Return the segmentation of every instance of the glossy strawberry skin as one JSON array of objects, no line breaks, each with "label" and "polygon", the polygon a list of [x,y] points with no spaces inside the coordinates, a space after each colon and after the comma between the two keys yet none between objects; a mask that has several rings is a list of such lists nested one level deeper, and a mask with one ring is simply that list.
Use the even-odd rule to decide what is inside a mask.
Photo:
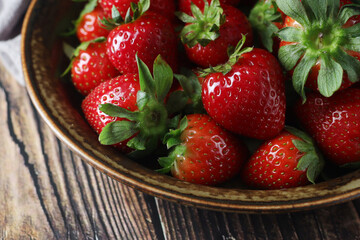
[{"label": "glossy strawberry skin", "polygon": [[[308,76],[308,78],[305,86],[315,91],[318,91],[318,86],[317,81],[321,65],[319,61],[318,61],[314,67],[311,70]],[[302,28],[302,26],[296,21],[287,15],[285,18],[283,27],[289,27]],[[360,22],[360,15],[358,15],[351,17],[343,26],[343,28],[348,28],[355,25]],[[341,86],[338,90],[342,90],[347,88],[354,84],[354,83],[350,81],[346,72],[344,72],[343,77],[343,81]],[[356,59],[360,61],[360,52],[351,51],[347,51],[348,54],[356,58]],[[345,5],[348,4],[352,4],[352,0],[341,0],[340,3],[340,8]],[[280,47],[281,47],[292,44],[294,44],[290,42],[282,41],[280,43]],[[292,74],[292,71],[289,72]]]},{"label": "glossy strawberry skin", "polygon": [[212,73],[207,76],[202,86],[202,98],[205,109],[214,120],[229,130],[235,133],[258,139],[268,139],[275,136],[284,128],[285,116],[285,107],[286,103],[285,99],[284,78],[280,65],[275,57],[270,53],[261,49],[254,49],[253,51],[243,54],[237,63],[233,66],[231,71],[225,75],[221,73]]},{"label": "glossy strawberry skin", "polygon": [[[118,10],[123,19],[124,18],[125,18],[127,12],[130,7],[130,3],[134,3],[138,4],[139,0],[99,0],[98,2],[103,9],[105,14],[107,18],[111,18],[112,16],[112,7],[115,6]],[[174,0],[151,0],[150,3],[150,11],[156,12],[166,17],[170,20],[174,19],[175,15],[174,14],[176,7]]]},{"label": "glossy strawberry skin", "polygon": [[113,64],[122,74],[131,73],[137,73],[138,69],[135,57],[138,53],[138,57],[144,61],[150,69],[152,69],[152,65],[156,57],[160,54],[175,72],[177,68],[177,45],[176,36],[170,22],[165,18],[158,14],[150,12],[146,12],[146,13],[133,22],[119,26],[111,31],[107,40],[107,54],[110,60]]},{"label": "glossy strawberry skin", "polygon": [[117,70],[112,64],[108,58],[106,54],[106,42],[102,42],[100,43],[91,43],[86,50],[81,50],[78,56],[74,60],[72,64],[71,74],[73,83],[76,89],[83,95],[87,95],[97,86],[102,82],[117,76],[121,74]]},{"label": "glossy strawberry skin", "polygon": [[[189,15],[192,15],[191,8],[191,3],[193,3],[202,10],[204,9],[205,3],[204,5],[204,0],[179,0],[179,10]],[[220,4],[225,5],[223,4],[234,6],[238,5],[241,0],[220,0]],[[209,4],[210,4],[212,0],[207,0]]]},{"label": "glossy strawberry skin", "polygon": [[76,29],[76,33],[78,38],[80,42],[84,42],[89,41],[95,39],[99,37],[107,37],[110,31],[100,26],[99,21],[99,19],[103,19],[104,17],[104,13],[101,7],[96,7],[93,11],[85,14],[82,18]]},{"label": "glossy strawberry skin", "polygon": [[248,150],[242,142],[233,135],[225,130],[212,120],[208,115],[200,114],[187,115],[188,121],[188,125],[181,135],[182,144],[187,148],[183,156],[178,156],[175,161],[172,171],[173,176],[182,180],[199,184],[208,185],[213,185],[222,183],[228,180],[238,174],[242,165],[246,159],[248,154]]},{"label": "glossy strawberry skin", "polygon": [[212,66],[216,66],[224,63],[229,59],[227,52],[229,46],[235,47],[240,40],[241,40],[243,35],[246,35],[246,41],[244,46],[251,46],[253,43],[253,35],[251,26],[247,18],[244,13],[237,9],[231,6],[223,5],[222,7],[224,11],[226,17],[226,21],[220,28],[219,32],[220,36],[215,40],[211,42],[206,46],[204,47],[198,44],[191,48],[185,44],[185,48],[188,58],[194,63],[202,67],[206,68]]},{"label": "glossy strawberry skin", "polygon": [[278,189],[302,186],[309,184],[306,174],[306,170],[299,171],[301,170],[296,169],[300,158],[304,156],[304,153],[300,152],[294,145],[292,141],[295,140],[301,140],[300,138],[284,130],[275,138],[266,142],[253,154],[248,162],[244,166],[241,176],[245,184],[251,187],[263,189]]},{"label": "glossy strawberry skin", "polygon": [[[96,88],[83,100],[82,105],[82,109],[86,119],[90,125],[95,131],[96,133],[100,134],[103,128],[109,123],[115,121],[123,120],[125,119],[111,117],[107,115],[99,110],[99,105],[101,104],[110,103],[120,107],[125,108],[130,111],[135,111],[138,109],[136,103],[136,97],[137,93],[140,89],[139,79],[137,74],[126,74],[109,80],[101,84]],[[130,139],[122,142],[115,145],[120,150],[125,153],[132,151],[126,144]]]},{"label": "glossy strawberry skin", "polygon": [[349,163],[360,162],[360,89],[348,88],[335,94],[329,98],[322,97],[320,94],[314,93],[309,94],[305,104],[298,103],[295,108],[296,115],[307,131],[311,134],[326,157],[329,160],[338,165],[343,165]]}]

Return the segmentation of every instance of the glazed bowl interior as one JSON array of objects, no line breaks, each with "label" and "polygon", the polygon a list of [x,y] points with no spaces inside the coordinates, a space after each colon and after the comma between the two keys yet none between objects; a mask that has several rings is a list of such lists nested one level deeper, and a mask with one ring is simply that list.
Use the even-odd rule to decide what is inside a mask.
[{"label": "glazed bowl interior", "polygon": [[62,51],[62,40],[59,34],[65,25],[79,13],[79,9],[69,0],[33,0],[26,16],[22,32],[22,61],[27,88],[34,105],[42,117],[58,137],[65,143],[85,161],[103,173],[127,185],[151,195],[183,204],[215,210],[239,212],[264,213],[301,210],[333,204],[353,199],[360,195],[360,172],[356,171],[341,177],[313,185],[283,190],[250,190],[242,188],[235,180],[225,186],[212,187],[197,185],[181,181],[169,176],[157,173],[146,163],[151,161],[147,159],[137,162],[131,160],[114,149],[100,144],[96,135],[81,115],[80,105],[82,97],[75,91],[68,79],[63,79],[59,76],[68,63]]}]

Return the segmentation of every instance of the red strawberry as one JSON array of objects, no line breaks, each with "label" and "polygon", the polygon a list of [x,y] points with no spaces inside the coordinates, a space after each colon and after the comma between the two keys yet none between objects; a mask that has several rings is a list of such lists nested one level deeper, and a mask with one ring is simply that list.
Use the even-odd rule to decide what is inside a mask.
[{"label": "red strawberry", "polygon": [[[105,82],[101,84],[85,98],[82,104],[82,109],[86,118],[88,122],[95,131],[100,134],[105,126],[111,122],[125,120],[124,118],[120,118],[112,117],[99,110],[99,106],[103,104],[113,104],[120,107],[124,108],[130,111],[134,111],[138,110],[136,103],[136,95],[140,88],[138,74],[126,74],[112,79]],[[127,153],[132,149],[126,146],[128,139],[117,144],[116,147],[120,149],[122,152]]]},{"label": "red strawberry", "polygon": [[[192,15],[191,6],[192,3],[196,5],[199,9],[203,10],[205,6],[204,0],[179,0],[179,10],[189,15]],[[242,0],[220,0],[220,4],[224,4],[234,6],[238,5],[241,1]],[[212,0],[207,0],[208,4],[211,4]]]},{"label": "red strawberry", "polygon": [[107,37],[110,31],[102,27],[101,27],[99,19],[103,19],[104,17],[104,13],[101,7],[96,7],[94,10],[83,15],[76,28],[76,32],[78,39],[82,42],[90,41],[99,37]]},{"label": "red strawberry", "polygon": [[244,161],[246,160],[248,151],[244,144],[233,135],[225,130],[212,120],[208,115],[200,114],[191,114],[181,121],[179,129],[171,131],[168,135],[164,136],[169,148],[174,148],[168,157],[158,159],[160,164],[164,167],[160,172],[166,172],[171,171],[173,176],[184,181],[191,182],[198,184],[211,185],[222,183],[228,180],[238,174]]},{"label": "red strawberry", "polygon": [[275,189],[288,188],[306,185],[310,183],[310,182],[315,183],[316,178],[322,170],[324,163],[314,146],[311,138],[304,133],[292,128],[287,128],[287,131],[283,131],[273,139],[267,141],[253,154],[249,161],[245,164],[244,169],[241,175],[244,182],[249,186],[264,189]]},{"label": "red strawberry", "polygon": [[[107,18],[111,18],[112,16],[112,8],[115,6],[119,12],[122,18],[126,19],[125,18],[128,11],[131,6],[131,2],[136,4],[140,2],[144,2],[144,0],[98,0],[99,3],[103,9]],[[175,3],[174,0],[151,0],[150,3],[150,11],[156,12],[166,17],[170,20],[174,18],[175,7]]]},{"label": "red strawberry", "polygon": [[317,93],[310,93],[305,104],[298,103],[295,108],[297,116],[306,129],[314,138],[327,159],[338,165],[342,165],[350,163],[360,162],[360,89],[348,88],[335,94],[329,98],[324,97]]},{"label": "red strawberry", "polygon": [[236,48],[234,53],[227,64],[214,67],[204,73],[210,72],[206,77],[202,87],[202,98],[204,106],[206,110],[212,118],[227,129],[238,134],[258,139],[268,139],[275,136],[284,128],[285,116],[285,98],[284,77],[280,65],[275,57],[267,51],[262,49],[254,49],[248,48],[241,51],[242,40]]},{"label": "red strawberry", "polygon": [[97,133],[100,134],[99,139],[102,144],[108,145],[112,145],[116,144],[123,152],[127,153],[133,150],[146,150],[151,152],[157,148],[158,139],[162,138],[168,130],[168,111],[165,105],[164,100],[172,84],[173,76],[172,70],[159,56],[154,63],[154,77],[152,77],[148,68],[141,60],[137,58],[139,69],[139,74],[126,74],[110,80],[101,84],[88,95],[84,100],[82,104],[82,109],[87,120]]},{"label": "red strawberry", "polygon": [[180,33],[181,39],[185,47],[188,58],[194,63],[202,67],[207,67],[214,66],[225,63],[228,59],[228,48],[230,47],[234,48],[241,39],[243,35],[246,35],[246,46],[252,45],[253,39],[251,26],[246,17],[241,11],[231,6],[226,5],[220,6],[219,0],[213,0],[210,6],[206,3],[202,14],[196,6],[195,8],[197,12],[194,17],[184,14],[179,15],[180,19],[187,24]]},{"label": "red strawberry", "polygon": [[121,74],[117,70],[112,64],[108,58],[106,54],[106,43],[104,38],[99,38],[92,41],[82,43],[77,49],[74,53],[74,57],[70,65],[71,67],[71,73],[72,81],[75,87],[81,94],[85,95],[89,94],[92,90],[102,82],[117,76]]},{"label": "red strawberry", "polygon": [[[135,58],[135,55],[138,54],[139,58],[147,64],[147,66],[151,66],[157,56],[159,55],[163,56],[167,63],[176,71],[177,65],[177,46],[176,35],[168,19],[158,14],[151,12],[141,12],[133,14],[140,17],[136,19],[127,19],[131,22],[126,22],[112,30],[108,36],[107,43],[107,54],[115,67],[123,74],[137,72],[137,66]],[[139,7],[140,10],[146,11],[146,8]]]},{"label": "red strawberry", "polygon": [[357,29],[356,23],[358,23],[360,19],[358,15],[358,6],[353,4],[349,0],[335,1],[328,2],[324,7],[320,1],[278,0],[276,2],[278,6],[287,16],[285,20],[284,28],[277,33],[282,40],[280,45],[279,58],[286,70],[294,70],[292,75],[295,90],[305,99],[305,85],[319,91],[322,95],[328,97],[338,90],[343,89],[351,85],[360,79],[360,55],[358,50],[355,46],[360,44],[360,33]]}]

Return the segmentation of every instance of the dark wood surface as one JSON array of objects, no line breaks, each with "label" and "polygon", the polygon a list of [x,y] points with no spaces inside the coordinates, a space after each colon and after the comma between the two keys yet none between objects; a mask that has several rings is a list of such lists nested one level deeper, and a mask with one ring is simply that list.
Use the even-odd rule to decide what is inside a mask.
[{"label": "dark wood surface", "polygon": [[360,200],[325,208],[302,212],[265,215],[257,215],[217,212],[189,207],[159,199],[137,191],[113,180],[86,164],[55,137],[49,128],[42,120],[32,105],[25,88],[18,84],[0,63],[0,239],[219,239],[223,240],[242,239],[337,239],[360,239]]}]

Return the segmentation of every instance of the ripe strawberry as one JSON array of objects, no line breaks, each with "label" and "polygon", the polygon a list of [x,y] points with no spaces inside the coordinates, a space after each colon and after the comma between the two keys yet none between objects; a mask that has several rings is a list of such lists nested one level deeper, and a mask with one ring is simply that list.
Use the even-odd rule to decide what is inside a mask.
[{"label": "ripe strawberry", "polygon": [[[131,6],[131,3],[136,4],[140,2],[141,3],[146,2],[143,0],[98,0],[99,3],[103,9],[107,18],[111,18],[112,16],[112,8],[115,6],[119,12],[122,18],[126,19],[125,18],[128,11]],[[170,20],[174,18],[174,13],[176,8],[174,0],[152,0],[149,2],[150,6],[150,11],[152,11],[160,14],[166,17]]]},{"label": "ripe strawberry", "polygon": [[80,42],[84,42],[89,41],[95,39],[99,37],[107,37],[110,31],[109,30],[102,27],[101,27],[99,19],[103,19],[104,17],[104,13],[101,7],[98,6],[92,11],[84,14],[81,18],[81,19],[77,25],[76,30],[76,34]]},{"label": "ripe strawberry", "polygon": [[164,168],[158,171],[166,173],[170,171],[174,177],[189,182],[206,185],[213,185],[225,182],[239,173],[240,169],[248,154],[248,150],[242,142],[233,135],[225,130],[212,120],[208,115],[202,114],[190,114],[181,121],[179,129],[174,130],[165,136],[165,141],[168,147],[173,149],[168,157],[160,158],[159,163]]},{"label": "ripe strawberry", "polygon": [[329,98],[324,97],[317,93],[310,93],[305,104],[298,103],[295,108],[297,116],[306,129],[314,138],[327,159],[338,165],[343,165],[349,163],[353,163],[360,162],[360,89],[349,88],[338,92]]},{"label": "ripe strawberry", "polygon": [[128,17],[124,23],[120,17],[114,20],[119,20],[118,24],[122,24],[112,30],[108,36],[107,43],[107,55],[115,67],[123,74],[137,72],[137,66],[135,58],[136,53],[148,66],[151,66],[157,56],[159,55],[163,56],[167,63],[176,71],[177,65],[177,50],[176,35],[168,19],[156,13],[150,12],[146,12],[148,8],[145,8],[139,4],[138,8],[134,10],[134,18]]},{"label": "ripe strawberry", "polygon": [[205,109],[212,118],[227,129],[238,134],[258,139],[268,139],[275,136],[284,128],[285,116],[285,97],[284,78],[281,67],[277,60],[272,54],[265,50],[248,48],[241,50],[244,39],[238,45],[227,64],[218,66],[204,71],[207,75],[202,86],[202,98]]},{"label": "ripe strawberry", "polygon": [[245,45],[248,46],[252,45],[253,39],[251,26],[246,17],[241,11],[231,6],[226,5],[220,6],[219,0],[213,0],[209,6],[206,1],[203,12],[194,5],[194,17],[181,12],[178,17],[187,24],[180,33],[181,39],[185,47],[188,58],[194,63],[202,67],[207,67],[214,66],[225,63],[228,59],[228,48],[230,47],[234,48],[241,39],[244,34],[247,38]]},{"label": "ripe strawberry", "polygon": [[360,56],[359,51],[356,45],[360,44],[360,32],[356,23],[360,20],[358,13],[359,5],[353,4],[348,0],[337,0],[327,1],[325,6],[321,1],[276,0],[277,5],[287,16],[284,24],[284,28],[278,32],[278,36],[282,39],[279,52],[279,58],[286,70],[293,70],[293,84],[295,89],[302,97],[305,101],[305,84],[309,82],[306,86],[310,87],[317,90],[324,96],[328,97],[334,94],[337,90],[345,88],[360,79]]},{"label": "ripe strawberry", "polygon": [[[193,4],[203,11],[205,4],[204,0],[179,0],[179,9],[180,11],[185,13],[188,15],[192,15],[191,6],[191,4]],[[242,0],[220,0],[220,4],[222,5],[224,4],[234,6],[238,5],[241,1]],[[207,0],[208,4],[211,4],[212,0]]]},{"label": "ripe strawberry", "polygon": [[[82,104],[82,109],[86,119],[93,129],[99,134],[100,134],[106,125],[112,122],[116,121],[127,120],[123,118],[115,117],[110,116],[99,110],[99,106],[106,104],[113,104],[117,106],[121,107],[133,112],[139,109],[136,104],[136,93],[140,90],[139,79],[138,74],[125,74],[127,75],[122,75],[104,82],[101,84],[85,98]],[[131,148],[127,147],[127,139],[116,144],[116,147],[125,153],[131,152]]]},{"label": "ripe strawberry", "polygon": [[117,76],[120,74],[112,64],[108,58],[106,54],[106,45],[105,38],[102,37],[80,44],[78,48],[73,52],[73,58],[69,67],[64,74],[71,70],[71,75],[72,81],[76,89],[83,95],[87,95],[97,86],[102,82]]},{"label": "ripe strawberry", "polygon": [[137,58],[139,69],[139,74],[126,74],[110,80],[101,84],[83,100],[82,109],[87,120],[96,132],[100,134],[99,139],[101,144],[108,145],[115,145],[121,150],[126,153],[134,150],[146,150],[151,151],[157,148],[158,139],[162,138],[168,130],[168,112],[165,105],[164,100],[172,84],[173,76],[171,68],[159,56],[154,63],[154,79],[151,75],[149,70],[143,62]]},{"label": "ripe strawberry", "polygon": [[306,185],[310,183],[315,183],[316,178],[322,170],[324,163],[322,158],[314,146],[312,139],[304,133],[292,128],[288,128],[274,138],[266,142],[256,151],[245,165],[241,176],[244,182],[249,186],[264,189],[275,189],[288,188]]}]

